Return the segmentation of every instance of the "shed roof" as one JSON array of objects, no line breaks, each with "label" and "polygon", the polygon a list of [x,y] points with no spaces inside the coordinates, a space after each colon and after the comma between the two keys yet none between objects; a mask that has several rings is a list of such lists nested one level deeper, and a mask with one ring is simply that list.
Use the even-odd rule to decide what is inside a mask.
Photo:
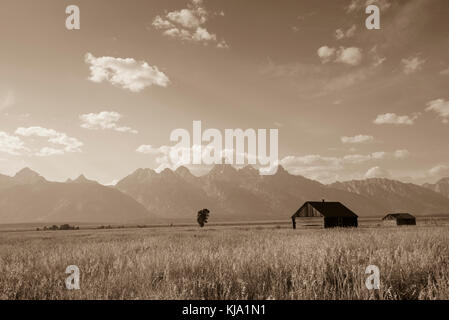
[{"label": "shed roof", "polygon": [[414,219],[416,218],[412,215],[408,213],[395,213],[391,214],[387,214],[383,219],[384,220],[388,218],[401,219]]},{"label": "shed roof", "polygon": [[305,206],[308,204],[321,213],[325,217],[355,217],[353,218],[359,217],[355,213],[341,203],[339,202],[322,202],[324,201],[318,202],[308,201],[292,216],[294,216]]}]

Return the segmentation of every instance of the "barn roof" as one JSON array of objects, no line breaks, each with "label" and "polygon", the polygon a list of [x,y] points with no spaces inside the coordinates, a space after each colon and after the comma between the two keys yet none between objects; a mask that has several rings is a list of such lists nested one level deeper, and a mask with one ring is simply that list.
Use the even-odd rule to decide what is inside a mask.
[{"label": "barn roof", "polygon": [[412,215],[408,213],[396,213],[392,214],[388,214],[382,219],[384,220],[388,218],[401,219],[414,219],[416,218]]},{"label": "barn roof", "polygon": [[318,211],[325,217],[358,217],[355,213],[341,203],[339,202],[317,202],[307,201],[294,215],[294,216],[306,205],[308,204]]}]

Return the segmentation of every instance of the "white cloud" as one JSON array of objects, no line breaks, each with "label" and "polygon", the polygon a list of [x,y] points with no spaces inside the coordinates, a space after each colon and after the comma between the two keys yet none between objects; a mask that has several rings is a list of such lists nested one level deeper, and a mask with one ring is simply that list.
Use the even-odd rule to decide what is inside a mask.
[{"label": "white cloud", "polygon": [[0,111],[4,110],[8,108],[9,108],[15,104],[16,100],[14,92],[10,91],[9,91],[4,94],[4,95],[0,97]]},{"label": "white cloud", "polygon": [[15,132],[15,134],[20,136],[27,137],[35,136],[48,138],[48,142],[54,144],[64,147],[59,149],[49,148],[51,147],[41,149],[36,155],[40,156],[47,155],[61,154],[61,152],[65,153],[80,152],[83,145],[78,139],[68,136],[64,133],[59,132],[54,130],[36,126],[26,128],[22,127],[18,128]]},{"label": "white cloud", "polygon": [[[195,154],[202,159],[207,155],[209,156],[215,152],[214,148],[206,145],[194,145],[190,148],[186,148],[173,146],[168,146],[164,145],[159,147],[155,147],[151,145],[141,145],[136,150],[136,152],[153,156],[156,156],[156,163],[160,166],[155,170],[159,172],[167,168],[175,170],[180,166],[187,166],[192,165],[192,160]],[[247,163],[257,163],[257,155],[251,154],[247,152],[239,153],[231,149],[225,149],[220,151],[219,156],[220,159],[233,159],[238,157]],[[270,168],[260,168],[259,171],[268,170]],[[207,166],[205,163],[203,166]]]},{"label": "white cloud", "polygon": [[343,63],[354,66],[359,65],[362,59],[362,54],[361,49],[360,49],[356,47],[350,47],[346,48],[340,47],[340,48],[337,52],[337,57],[335,61]]},{"label": "white cloud", "polygon": [[[168,12],[163,18],[159,15],[154,18],[152,24],[153,27],[158,30],[163,30],[163,34],[170,37],[177,38],[182,40],[206,44],[211,43],[215,43],[217,48],[229,49],[229,47],[225,40],[217,41],[217,35],[208,31],[204,25],[207,22],[210,15],[208,11],[202,6],[203,2],[202,0],[194,0],[188,4],[188,8]],[[224,12],[220,12],[217,16],[224,16]]]},{"label": "white cloud", "polygon": [[206,22],[207,18],[207,12],[201,7],[197,6],[189,9],[184,9],[177,11],[169,12],[166,16],[171,22],[176,23],[185,28],[196,28],[200,26]]},{"label": "white cloud", "polygon": [[159,148],[156,148],[150,145],[141,145],[136,149],[136,153],[137,152],[145,154],[149,154],[156,155],[162,152],[163,151]]},{"label": "white cloud", "polygon": [[429,170],[429,174],[432,176],[441,178],[442,177],[449,177],[449,166],[444,164],[441,164],[434,167]]},{"label": "white cloud", "polygon": [[409,157],[410,156],[410,152],[409,151],[405,149],[400,149],[402,150],[396,150],[394,153],[394,157],[398,159],[404,159]]},{"label": "white cloud", "polygon": [[52,148],[50,147],[44,147],[35,155],[42,157],[46,157],[56,155],[62,155],[64,154],[64,150]]},{"label": "white cloud", "polygon": [[380,151],[369,154],[351,154],[340,157],[315,155],[295,156],[285,156],[280,162],[281,165],[292,174],[297,174],[305,176],[311,179],[317,179],[323,182],[332,182],[338,180],[346,180],[349,178],[363,178],[366,172],[359,172],[358,166],[364,165],[369,162],[378,161],[393,157],[395,153]]},{"label": "white cloud", "polygon": [[369,53],[374,61],[372,65],[374,66],[372,67],[377,67],[383,64],[387,59],[386,57],[381,56],[378,52],[377,46],[376,44],[369,52]]},{"label": "white cloud", "polygon": [[135,92],[139,92],[148,87],[154,85],[163,87],[167,87],[170,82],[169,78],[155,66],[151,66],[146,62],[139,62],[132,58],[117,58],[105,56],[97,58],[90,53],[85,54],[85,62],[90,65],[90,70],[91,74],[89,80],[93,82],[100,83],[104,81],[107,81],[116,86]]},{"label": "white cloud", "polygon": [[383,169],[378,166],[371,168],[365,173],[365,177],[366,179],[375,178],[387,178],[391,177],[391,175],[387,170]]},{"label": "white cloud", "polygon": [[388,113],[384,114],[379,114],[373,122],[379,125],[383,124],[404,125],[413,125],[415,120],[419,117],[417,114],[410,116],[406,115],[400,116],[394,113]]},{"label": "white cloud", "polygon": [[84,114],[80,116],[82,122],[81,127],[86,129],[95,130],[104,130],[108,129],[113,130],[120,132],[127,132],[132,133],[137,135],[138,131],[126,126],[118,126],[117,123],[122,117],[120,113],[112,111],[103,111],[99,113],[94,113]]},{"label": "white cloud", "polygon": [[383,11],[384,11],[391,7],[391,0],[351,0],[351,1],[348,6],[345,7],[346,12],[349,13],[359,10],[365,9],[368,5],[376,5]]},{"label": "white cloud", "polygon": [[[355,66],[360,64],[362,59],[362,52],[360,48],[354,47],[347,47],[349,48],[340,47],[337,51],[337,49],[326,46],[321,46],[317,51],[317,53],[320,58],[322,63],[326,63],[332,61],[346,64],[350,65]],[[335,56],[335,61],[334,59]]]},{"label": "white cloud", "polygon": [[449,123],[449,99],[447,102],[443,99],[438,99],[427,102],[427,106],[426,111],[431,111],[435,112],[442,118],[442,122],[446,124]]},{"label": "white cloud", "polygon": [[418,71],[422,69],[422,65],[427,61],[423,59],[422,59],[417,56],[413,57],[411,57],[403,59],[401,61],[403,65],[403,70],[406,75],[408,75]]},{"label": "white cloud", "polygon": [[332,60],[332,58],[334,55],[336,50],[334,49],[336,48],[331,48],[327,46],[321,46],[317,51],[317,53],[320,58],[322,62],[322,63],[326,63]]},{"label": "white cloud", "polygon": [[337,29],[335,32],[335,36],[337,40],[340,40],[344,38],[350,38],[354,36],[357,28],[355,24],[345,31],[341,29]]},{"label": "white cloud", "polygon": [[337,29],[335,32],[335,36],[337,40],[343,39],[345,36],[345,34],[343,30],[341,29]]},{"label": "white cloud", "polygon": [[373,136],[365,135],[357,135],[352,137],[346,136],[342,136],[341,138],[341,142],[345,144],[349,143],[353,144],[360,143],[365,143],[374,141],[374,137]]},{"label": "white cloud", "polygon": [[440,70],[440,75],[449,75],[449,68],[448,68],[446,69],[445,69],[441,71]]},{"label": "white cloud", "polygon": [[5,132],[0,131],[0,152],[4,152],[9,154],[12,155],[17,155],[21,153],[19,152],[26,150],[24,143],[20,138],[16,136],[12,136]]},{"label": "white cloud", "polygon": [[383,152],[384,151],[380,152],[375,152],[371,154],[372,159],[382,159],[386,158],[387,154],[388,156],[387,152]]}]

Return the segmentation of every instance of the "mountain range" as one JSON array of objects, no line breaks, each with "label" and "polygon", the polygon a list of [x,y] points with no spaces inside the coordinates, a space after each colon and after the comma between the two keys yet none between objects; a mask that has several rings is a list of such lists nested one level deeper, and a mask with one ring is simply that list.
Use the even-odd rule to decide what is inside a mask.
[{"label": "mountain range", "polygon": [[442,194],[446,196],[447,197],[449,197],[449,176],[438,181],[434,184],[425,183],[423,186],[434,191]]},{"label": "mountain range", "polygon": [[280,167],[275,175],[262,176],[251,166],[237,169],[230,165],[217,165],[206,174],[199,177],[194,175],[185,167],[181,167],[174,171],[166,169],[159,173],[151,169],[138,169],[118,182],[114,187],[104,186],[81,175],[78,179],[64,182],[51,182],[30,169],[25,168],[12,177],[0,175],[0,223],[36,222],[125,223],[194,222],[198,209],[209,208],[213,221],[276,220],[286,220],[306,201],[340,201],[362,217],[381,216],[393,212],[408,212],[418,215],[449,214],[449,198],[446,194],[449,178],[434,185],[418,185],[386,179],[371,179],[342,182],[325,185],[301,176],[289,174],[284,168]]},{"label": "mountain range", "polygon": [[93,181],[89,181],[83,175],[74,181],[70,180],[64,183],[50,182],[32,170],[25,168],[12,177],[0,175],[0,223],[60,222],[99,223],[103,222],[118,223],[124,223],[145,221],[153,218],[153,215],[134,199],[114,188],[104,186]]}]

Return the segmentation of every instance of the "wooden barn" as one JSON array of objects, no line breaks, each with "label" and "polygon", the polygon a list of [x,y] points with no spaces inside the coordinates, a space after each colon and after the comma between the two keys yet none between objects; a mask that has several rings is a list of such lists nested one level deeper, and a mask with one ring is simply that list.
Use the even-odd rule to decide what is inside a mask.
[{"label": "wooden barn", "polygon": [[396,213],[392,214],[387,215],[382,219],[384,224],[387,225],[397,226],[404,225],[416,225],[416,218],[412,215],[408,213]]},{"label": "wooden barn", "polygon": [[308,220],[313,219],[325,228],[338,227],[358,227],[358,216],[340,202],[310,202],[310,201],[303,204],[295,213],[292,218],[293,229],[296,229],[296,218],[300,218],[304,220]]}]

